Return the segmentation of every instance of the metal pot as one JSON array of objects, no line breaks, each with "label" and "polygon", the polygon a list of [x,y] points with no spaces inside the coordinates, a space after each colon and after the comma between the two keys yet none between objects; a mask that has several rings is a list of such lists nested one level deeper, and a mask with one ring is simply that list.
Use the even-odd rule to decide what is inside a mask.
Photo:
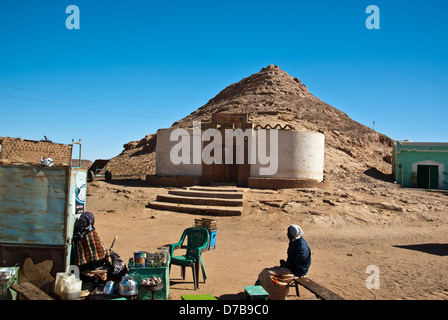
[{"label": "metal pot", "polygon": [[119,295],[126,296],[133,296],[138,294],[138,283],[136,280],[136,278],[128,275],[122,277],[121,281],[119,284],[118,291]]},{"label": "metal pot", "polygon": [[104,294],[110,295],[113,294],[116,289],[116,285],[115,285],[114,281],[108,281],[105,286],[104,289]]}]

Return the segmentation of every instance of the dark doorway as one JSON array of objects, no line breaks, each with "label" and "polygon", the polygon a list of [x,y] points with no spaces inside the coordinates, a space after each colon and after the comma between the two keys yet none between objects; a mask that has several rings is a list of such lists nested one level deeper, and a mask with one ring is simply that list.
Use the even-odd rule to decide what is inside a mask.
[{"label": "dark doorway", "polygon": [[418,165],[417,168],[417,187],[421,188],[430,189],[438,189],[439,171],[439,167],[436,165]]}]

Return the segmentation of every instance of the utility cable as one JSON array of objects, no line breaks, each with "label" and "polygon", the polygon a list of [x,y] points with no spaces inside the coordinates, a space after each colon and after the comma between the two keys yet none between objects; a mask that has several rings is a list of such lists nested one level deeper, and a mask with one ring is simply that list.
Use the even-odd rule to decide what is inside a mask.
[{"label": "utility cable", "polygon": [[60,103],[41,99],[26,97],[19,96],[1,93],[0,94],[0,95],[10,97],[22,99],[39,102],[52,104],[54,105],[65,106],[73,108],[79,108],[97,111],[107,112],[122,115],[132,116],[139,117],[143,117],[153,119],[157,119],[174,121],[174,119],[168,118],[156,117],[147,115],[121,112],[110,110],[105,110],[97,109],[89,107],[83,107],[75,105],[73,105],[65,103]]}]

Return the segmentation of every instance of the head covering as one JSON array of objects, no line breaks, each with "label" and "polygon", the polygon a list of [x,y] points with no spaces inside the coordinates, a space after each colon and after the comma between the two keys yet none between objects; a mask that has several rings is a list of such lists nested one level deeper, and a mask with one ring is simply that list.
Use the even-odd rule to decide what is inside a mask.
[{"label": "head covering", "polygon": [[82,231],[87,228],[90,228],[94,230],[94,228],[93,226],[95,222],[95,218],[92,212],[82,212],[78,220],[78,222],[76,226],[78,229],[78,231]]},{"label": "head covering", "polygon": [[83,212],[75,223],[74,230],[74,236],[75,240],[82,238],[88,233],[96,229],[94,228],[95,218],[92,212]]},{"label": "head covering", "polygon": [[302,237],[304,233],[302,229],[297,225],[290,225],[288,228],[288,232],[290,236],[291,240],[296,240]]}]

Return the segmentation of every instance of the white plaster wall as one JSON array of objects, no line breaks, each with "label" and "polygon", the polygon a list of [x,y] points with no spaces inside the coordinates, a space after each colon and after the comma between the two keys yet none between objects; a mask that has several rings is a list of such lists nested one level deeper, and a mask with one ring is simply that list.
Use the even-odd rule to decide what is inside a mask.
[{"label": "white plaster wall", "polygon": [[[324,151],[325,136],[320,133],[295,131],[289,130],[278,130],[278,139],[276,146],[273,150],[277,153],[277,157],[269,155],[271,162],[269,165],[263,165],[258,162],[258,145],[256,150],[257,160],[255,164],[251,164],[250,177],[311,179],[319,181],[323,181]],[[202,164],[193,164],[193,154],[190,154],[190,164],[175,164],[171,161],[170,156],[171,150],[179,141],[170,141],[170,136],[173,129],[160,129],[157,133],[156,168],[156,174],[163,176],[190,176],[194,177],[201,176],[202,172]],[[273,161],[277,161],[277,169],[275,173],[268,175],[262,175],[260,169],[268,167]],[[186,129],[190,137],[190,150],[193,151],[193,129]],[[269,133],[268,136],[266,149],[270,151],[269,138]],[[254,135],[257,142],[259,138],[257,129]]]},{"label": "white plaster wall", "polygon": [[[202,164],[193,164],[193,156],[191,152],[190,156],[190,164],[175,164],[171,161],[170,156],[171,149],[179,142],[177,141],[170,141],[170,136],[173,129],[159,129],[157,132],[156,159],[156,175],[165,176],[189,176],[194,177],[201,176],[202,172]],[[190,150],[193,151],[193,129],[186,129],[190,137]]]},{"label": "white plaster wall", "polygon": [[272,175],[260,175],[260,167],[267,167],[258,163],[251,166],[251,177],[282,178],[311,179],[321,181],[323,180],[324,152],[325,136],[321,133],[286,130],[278,130],[278,165],[277,172]]}]

